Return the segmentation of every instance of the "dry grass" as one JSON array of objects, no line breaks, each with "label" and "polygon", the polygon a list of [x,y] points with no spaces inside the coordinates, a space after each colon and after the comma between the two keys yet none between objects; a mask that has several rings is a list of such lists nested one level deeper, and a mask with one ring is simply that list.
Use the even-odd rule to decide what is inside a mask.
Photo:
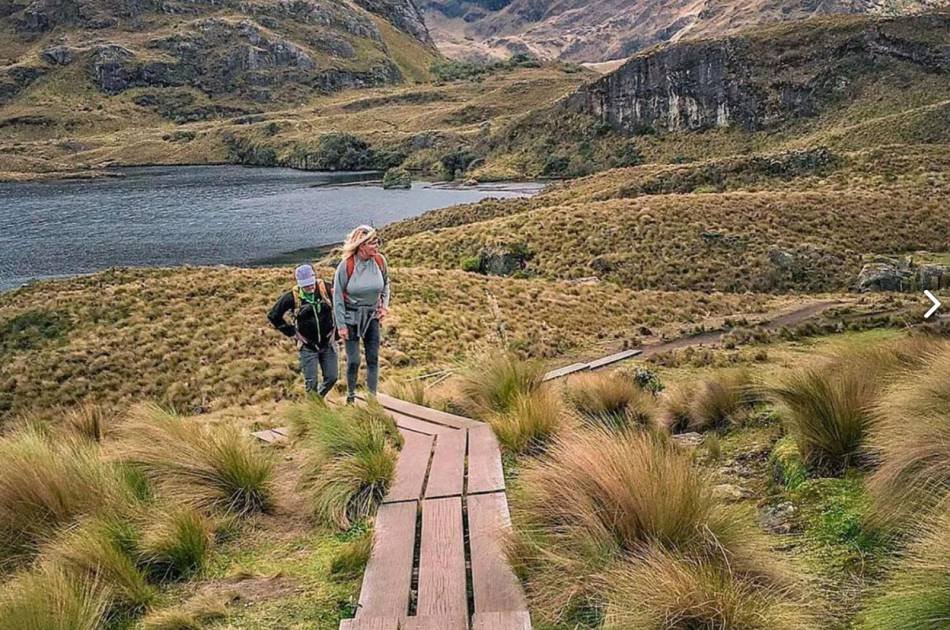
[{"label": "dry grass", "polygon": [[[688,563],[712,563],[732,586],[760,591],[764,597],[788,602],[788,575],[774,560],[751,512],[743,507],[725,504],[714,495],[710,479],[692,464],[689,454],[668,441],[640,432],[616,433],[583,431],[557,440],[539,461],[528,464],[521,474],[518,493],[513,499],[517,538],[511,549],[513,561],[526,578],[534,613],[546,622],[567,622],[611,604],[614,618],[637,614],[638,601],[623,601],[620,590],[610,601],[614,572],[644,570],[643,558],[655,553],[676,555]],[[660,587],[660,583],[645,582],[642,589]],[[652,593],[653,601],[661,601],[662,593]]]},{"label": "dry grass", "polygon": [[565,395],[567,401],[585,422],[598,426],[613,428],[648,427],[653,425],[656,417],[656,402],[652,394],[639,386],[631,377],[615,372],[608,373],[590,373],[573,376],[568,380]]},{"label": "dry grass", "polygon": [[273,466],[271,458],[254,443],[250,437],[227,425],[213,427],[169,413],[154,404],[142,404],[133,409],[117,433],[116,459],[143,469],[165,495],[204,509],[218,510],[238,515],[269,510],[273,499],[271,481]]},{"label": "dry grass", "polygon": [[202,570],[212,550],[214,541],[214,524],[208,517],[190,507],[170,507],[162,510],[146,524],[140,543],[140,554],[142,563],[148,568],[150,576],[160,581],[184,579]]},{"label": "dry grass", "polygon": [[917,527],[918,537],[904,553],[903,557],[892,575],[881,585],[878,596],[872,600],[861,615],[855,627],[861,630],[928,630],[944,627],[950,618],[950,537],[946,536],[950,528],[950,506],[946,506],[936,517],[925,520],[923,524]]},{"label": "dry grass", "polygon": [[365,407],[349,407],[339,410],[322,410],[311,417],[311,423],[304,446],[307,458],[304,486],[311,496],[314,516],[322,523],[346,530],[353,524],[373,514],[393,480],[397,450],[401,442],[391,417],[378,406]]},{"label": "dry grass", "polygon": [[142,623],[143,630],[201,630],[208,627],[209,623],[226,618],[227,614],[227,597],[215,594],[209,594],[198,596],[186,602],[184,606],[152,611],[143,618]]},{"label": "dry grass", "polygon": [[744,370],[722,370],[697,381],[695,385],[681,384],[664,393],[661,397],[660,404],[661,410],[660,423],[672,432],[693,431],[698,432],[724,429],[740,425],[760,400],[758,390],[750,373]]},{"label": "dry grass", "polygon": [[541,385],[545,370],[543,364],[536,360],[526,360],[513,353],[500,352],[482,358],[472,363],[460,376],[459,388],[471,412],[478,416],[487,416],[493,413],[504,413],[510,410],[519,397],[536,391]]},{"label": "dry grass", "polygon": [[875,498],[878,514],[888,520],[904,521],[917,519],[923,509],[948,501],[950,497],[950,384],[947,379],[950,369],[950,346],[929,340],[930,348],[934,352],[919,369],[908,372],[894,382],[876,406],[868,444],[879,465],[869,478],[869,489]]},{"label": "dry grass", "polygon": [[97,581],[77,578],[56,567],[48,567],[39,571],[22,574],[7,582],[0,591],[0,627],[4,630],[100,630],[105,623],[107,602]]},{"label": "dry grass", "polygon": [[131,500],[131,493],[116,469],[101,460],[98,448],[83,440],[60,437],[55,440],[32,432],[24,432],[9,437],[0,442],[0,567],[9,568],[30,559],[41,544],[49,540],[61,529],[74,524],[83,517],[126,504]]},{"label": "dry grass", "polygon": [[542,387],[535,390],[517,394],[506,411],[489,415],[488,420],[503,447],[508,451],[515,454],[536,454],[542,452],[550,441],[558,434],[564,423],[564,409],[556,394],[546,387]]}]

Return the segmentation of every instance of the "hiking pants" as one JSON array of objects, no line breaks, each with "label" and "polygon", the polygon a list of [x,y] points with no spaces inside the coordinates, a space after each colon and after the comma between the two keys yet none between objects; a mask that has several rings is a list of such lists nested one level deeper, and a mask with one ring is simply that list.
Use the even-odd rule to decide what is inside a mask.
[{"label": "hiking pants", "polygon": [[[316,351],[303,346],[299,349],[300,367],[305,379],[305,388],[308,393],[316,392],[319,396],[324,397],[332,388],[338,379],[338,362],[336,350],[332,342],[327,347]],[[318,387],[318,365],[323,377]]]},{"label": "hiking pants", "polygon": [[367,388],[372,395],[377,394],[378,378],[379,370],[378,365],[380,342],[380,325],[378,319],[374,318],[367,322],[362,331],[363,335],[362,340],[357,336],[359,332],[357,325],[348,325],[349,336],[345,343],[347,359],[346,373],[347,383],[347,400],[352,401],[355,397],[356,388],[360,364],[360,342],[362,341],[363,349],[365,356],[367,372]]}]

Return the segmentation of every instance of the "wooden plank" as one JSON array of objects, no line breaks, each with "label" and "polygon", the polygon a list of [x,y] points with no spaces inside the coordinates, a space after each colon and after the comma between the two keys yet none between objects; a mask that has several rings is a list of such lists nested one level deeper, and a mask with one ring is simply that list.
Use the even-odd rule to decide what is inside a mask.
[{"label": "wooden plank", "polygon": [[543,377],[543,381],[548,381],[563,377],[576,372],[588,370],[589,368],[589,363],[576,363],[547,372]]},{"label": "wooden plank", "polygon": [[494,612],[476,613],[473,620],[473,630],[531,630],[532,627],[528,611],[510,611],[506,612]]},{"label": "wooden plank", "polygon": [[341,621],[340,626],[340,630],[397,630],[399,625],[399,620],[395,617],[371,617],[373,618],[346,619]]},{"label": "wooden plank", "polygon": [[289,436],[290,432],[289,428],[285,427],[277,427],[271,429],[273,432],[286,437]]},{"label": "wooden plank", "polygon": [[375,520],[373,549],[366,567],[360,592],[357,619],[380,617],[390,617],[401,618],[408,612],[417,516],[417,504],[413,502],[380,506]]},{"label": "wooden plank", "polygon": [[592,362],[589,365],[591,370],[595,370],[606,366],[638,355],[642,353],[642,350],[638,349],[628,350],[607,356]]},{"label": "wooden plank", "polygon": [[505,489],[505,484],[500,451],[497,440],[490,426],[485,424],[469,429],[468,464],[468,480],[467,493],[493,492]]},{"label": "wooden plank", "polygon": [[445,433],[459,432],[460,430],[428,422],[396,412],[388,411],[394,419],[397,426],[403,428],[420,433],[431,435],[437,435]]},{"label": "wooden plank", "polygon": [[425,500],[422,504],[422,527],[421,531],[417,610],[417,615],[450,618],[467,618],[466,568],[465,564],[461,497]]},{"label": "wooden plank", "polygon": [[407,617],[400,622],[400,630],[468,630],[467,613],[463,615],[450,617],[420,616]]},{"label": "wooden plank", "polygon": [[466,442],[467,432],[462,430],[454,430],[450,432],[441,434],[436,437],[434,452],[425,493],[425,498],[434,498],[452,496],[460,496],[463,491]]},{"label": "wooden plank", "polygon": [[382,503],[388,503],[420,499],[422,495],[425,476],[427,471],[432,450],[433,436],[416,433],[408,431],[403,431],[404,445],[398,456],[393,483]]},{"label": "wooden plank", "polygon": [[475,613],[515,611],[527,610],[523,591],[506,558],[503,547],[504,538],[510,527],[510,518],[505,493],[499,492],[479,495],[468,495],[467,500]]},{"label": "wooden plank", "polygon": [[464,429],[480,423],[470,419],[421,406],[383,394],[378,394],[377,400],[386,409],[431,422],[454,428]]}]

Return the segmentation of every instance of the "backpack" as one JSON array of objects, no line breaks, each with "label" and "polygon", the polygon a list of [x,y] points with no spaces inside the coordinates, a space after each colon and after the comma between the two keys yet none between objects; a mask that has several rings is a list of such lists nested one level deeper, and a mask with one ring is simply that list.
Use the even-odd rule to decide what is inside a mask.
[{"label": "backpack", "polygon": [[301,335],[310,341],[312,345],[323,347],[330,339],[329,331],[334,330],[332,300],[323,279],[317,279],[317,285],[318,291],[321,299],[313,305],[302,300],[299,287],[294,286],[291,291],[294,302],[292,314],[293,322],[295,327]]},{"label": "backpack", "polygon": [[[355,269],[356,259],[355,261],[355,255],[345,259],[345,275],[346,281],[343,288],[343,294],[345,299],[350,300],[346,289],[347,284]],[[386,262],[383,256],[377,253],[373,258],[382,273],[384,286],[388,281],[388,274]]]}]

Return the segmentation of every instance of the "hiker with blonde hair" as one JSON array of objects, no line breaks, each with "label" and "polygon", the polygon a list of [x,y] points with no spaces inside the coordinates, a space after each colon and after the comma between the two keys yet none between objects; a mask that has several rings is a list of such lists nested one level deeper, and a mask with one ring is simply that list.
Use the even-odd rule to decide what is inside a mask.
[{"label": "hiker with blonde hair", "polygon": [[360,363],[360,341],[365,355],[367,375],[367,388],[372,396],[376,395],[378,383],[378,366],[380,342],[380,323],[388,314],[390,287],[386,261],[379,252],[380,240],[375,229],[363,224],[350,232],[343,245],[343,257],[336,270],[333,286],[333,312],[339,337],[345,342],[346,358],[347,402],[354,402]]}]

